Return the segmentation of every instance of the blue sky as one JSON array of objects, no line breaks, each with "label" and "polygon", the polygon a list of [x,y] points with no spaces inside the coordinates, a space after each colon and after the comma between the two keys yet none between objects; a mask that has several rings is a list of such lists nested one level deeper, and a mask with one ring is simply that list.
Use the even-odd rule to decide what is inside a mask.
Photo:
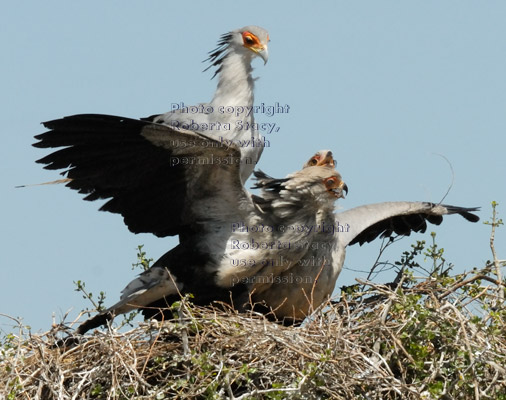
[{"label": "blue sky", "polygon": [[[109,304],[115,302],[121,289],[137,274],[130,269],[140,243],[154,260],[175,245],[176,240],[129,233],[118,215],[97,212],[100,204],[81,201],[80,195],[60,185],[14,189],[16,185],[57,180],[58,173],[44,170],[34,162],[48,152],[32,147],[33,136],[44,131],[40,122],[78,113],[105,113],[137,118],[168,111],[172,103],[183,102],[187,105],[210,100],[216,84],[211,71],[203,72],[203,61],[222,33],[250,24],[263,26],[270,31],[269,63],[255,60],[256,103],[290,105],[289,114],[256,117],[258,122],[276,123],[280,131],[265,135],[271,146],[265,149],[259,167],[273,176],[283,176],[300,168],[301,164],[318,149],[331,148],[350,193],[339,205],[343,209],[374,202],[402,200],[440,201],[452,184],[444,203],[465,206],[482,206],[481,221],[489,219],[491,200],[499,201],[501,214],[506,209],[505,158],[506,106],[506,3],[497,1],[405,1],[237,2],[102,1],[72,2],[58,0],[43,2],[9,2],[0,15],[1,72],[1,170],[0,174],[2,275],[0,281],[0,313],[22,318],[35,332],[50,329],[53,313],[57,322],[70,310],[70,320],[89,304],[74,289],[73,280],[83,280],[92,292],[106,291]],[[456,217],[448,217],[440,227],[431,227],[458,272],[482,266],[490,258],[489,227]],[[377,256],[379,241],[362,247],[351,246],[337,286],[352,284],[357,276],[365,277],[354,270],[368,270]],[[430,240],[429,234],[402,239],[385,257],[393,262],[416,239]],[[506,258],[505,229],[496,235],[498,257]],[[10,330],[13,322],[0,316],[0,330]]]}]

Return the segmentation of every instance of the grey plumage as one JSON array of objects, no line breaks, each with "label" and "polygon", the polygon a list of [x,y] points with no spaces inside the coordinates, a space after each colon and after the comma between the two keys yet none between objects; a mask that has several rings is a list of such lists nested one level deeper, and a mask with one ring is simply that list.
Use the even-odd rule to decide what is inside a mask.
[{"label": "grey plumage", "polygon": [[425,232],[428,222],[439,225],[442,221],[444,215],[458,214],[471,222],[476,222],[480,219],[472,213],[480,209],[436,204],[424,202],[386,202],[357,207],[346,211],[336,213],[333,217],[308,246],[308,250],[292,268],[273,278],[273,283],[267,290],[255,293],[252,297],[253,302],[265,304],[265,308],[278,318],[287,321],[301,321],[331,296],[345,260],[347,246],[357,243],[361,245],[378,237],[388,237],[394,234],[408,235],[412,232]]},{"label": "grey plumage", "polygon": [[[86,200],[107,199],[101,210],[121,214],[132,233],[149,232],[161,237],[178,235],[181,242],[125,288],[118,303],[82,324],[76,332],[81,333],[105,323],[116,315],[141,307],[146,317],[156,316],[161,308],[179,298],[180,294],[193,293],[197,304],[208,304],[214,301],[231,302],[239,311],[253,306],[279,320],[300,321],[330,297],[343,264],[347,245],[368,243],[379,236],[425,231],[428,223],[441,224],[444,215],[459,214],[472,223],[478,221],[477,209],[418,202],[396,202],[367,205],[338,213],[334,213],[334,203],[348,189],[335,169],[331,151],[322,150],[309,159],[302,170],[279,180],[257,171],[255,188],[262,190],[260,195],[250,195],[243,186],[262,154],[262,138],[254,122],[253,100],[254,84],[251,62],[257,56],[268,62],[268,32],[253,25],[223,35],[208,60],[218,76],[217,88],[211,102],[196,105],[197,112],[173,111],[138,120],[97,114],[76,115],[43,123],[49,131],[37,136],[36,148],[61,148],[39,160],[48,169],[63,169],[67,186],[85,195]],[[234,112],[222,112],[223,107],[230,107]]]},{"label": "grey plumage", "polygon": [[[327,166],[306,168],[291,175],[275,190],[264,191],[263,204],[259,206],[258,202],[243,191],[240,182],[235,179],[236,191],[229,186],[222,189],[217,187],[212,198],[208,196],[193,198],[190,205],[192,217],[195,221],[192,229],[188,229],[180,237],[180,244],[163,256],[154,265],[126,287],[119,302],[81,326],[77,332],[83,333],[117,314],[136,308],[145,308],[144,313],[150,316],[157,305],[170,303],[179,297],[179,293],[192,293],[197,304],[208,304],[213,301],[232,301],[238,309],[244,309],[248,300],[248,293],[260,289],[263,283],[255,280],[255,276],[277,275],[294,265],[307,250],[303,244],[312,241],[317,230],[300,230],[301,226],[318,226],[323,215],[331,218],[335,200],[341,196],[344,183],[338,172]],[[273,212],[265,212],[261,207],[268,205]],[[235,182],[228,177],[228,182]]]},{"label": "grey plumage", "polygon": [[[261,57],[266,64],[268,57],[268,48],[269,36],[266,30],[257,26],[246,26],[223,35],[218,43],[218,48],[210,53],[209,60],[212,66],[217,68],[214,76],[218,76],[217,88],[213,98],[209,103],[201,103],[194,107],[189,107],[185,110],[178,110],[155,116],[151,119],[155,122],[163,124],[176,129],[189,129],[193,131],[203,133],[218,140],[236,144],[240,148],[243,160],[241,167],[241,180],[245,182],[258,162],[263,151],[264,143],[255,123],[253,106],[254,102],[254,80],[251,74],[252,70],[251,63],[256,56]],[[192,109],[200,110],[192,113]]]}]

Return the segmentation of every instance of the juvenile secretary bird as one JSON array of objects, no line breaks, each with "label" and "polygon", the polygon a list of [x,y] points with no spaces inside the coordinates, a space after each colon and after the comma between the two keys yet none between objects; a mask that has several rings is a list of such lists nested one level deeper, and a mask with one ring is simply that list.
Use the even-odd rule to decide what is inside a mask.
[{"label": "juvenile secretary bird", "polygon": [[468,208],[424,202],[385,202],[361,206],[336,213],[331,220],[321,227],[310,243],[306,244],[307,252],[290,268],[277,275],[266,273],[258,273],[249,287],[251,302],[256,309],[288,324],[299,322],[309,315],[319,306],[331,297],[338,277],[343,267],[347,246],[358,243],[362,245],[379,237],[389,237],[393,234],[408,235],[412,232],[425,232],[428,222],[438,225],[442,222],[444,215],[459,214],[470,222],[479,222],[479,217],[472,213],[480,208]]},{"label": "juvenile secretary bird", "polygon": [[[334,203],[336,199],[343,197],[343,192],[348,190],[339,173],[333,168],[334,164],[331,151],[319,151],[305,164],[303,169],[282,179],[273,179],[261,173],[257,185],[262,191],[263,197],[250,195],[240,183],[238,163],[232,162],[204,173],[195,174],[195,179],[187,183],[187,192],[196,194],[187,200],[186,228],[180,235],[180,244],[160,258],[151,268],[143,273],[123,290],[120,301],[102,313],[83,323],[76,331],[81,334],[105,323],[117,315],[142,307],[146,316],[164,317],[158,311],[159,306],[165,308],[184,293],[192,293],[196,304],[209,304],[216,301],[229,302],[241,311],[248,307],[251,285],[256,275],[278,275],[290,268],[308,251],[304,243],[310,243],[317,233],[316,229],[298,230],[289,227],[316,227],[327,222],[333,217]],[[228,149],[234,158],[240,158],[239,149],[235,146]]]},{"label": "juvenile secretary bird", "polygon": [[[119,302],[103,312],[84,322],[76,331],[80,334],[106,323],[117,315],[140,307],[145,317],[160,319],[172,317],[167,307],[186,293],[192,293],[195,304],[206,305],[217,301],[229,303],[241,312],[251,308],[264,313],[271,318],[289,324],[299,322],[330,297],[344,261],[346,247],[351,244],[369,242],[380,235],[388,236],[393,233],[406,234],[425,231],[427,221],[437,224],[441,223],[443,215],[457,213],[473,223],[479,220],[472,212],[478,209],[439,205],[421,202],[402,202],[382,203],[359,207],[335,214],[334,201],[343,195],[342,190],[348,191],[339,174],[332,174],[334,162],[329,151],[320,151],[304,165],[305,169],[281,179],[275,179],[256,171],[256,186],[262,190],[261,195],[241,200],[239,209],[232,211],[225,217],[218,211],[219,219],[211,223],[207,234],[209,246],[201,244],[207,240],[197,236],[186,236],[181,244],[163,256],[147,271],[142,274],[125,288]],[[227,196],[223,194],[224,207],[228,209]]]},{"label": "juvenile secretary bird", "polygon": [[[208,304],[214,301],[232,302],[239,310],[247,309],[250,299],[258,309],[288,323],[301,320],[330,296],[343,264],[347,245],[369,241],[382,234],[424,231],[427,222],[440,223],[443,215],[457,213],[474,223],[479,218],[470,212],[477,209],[412,202],[384,203],[360,207],[337,214],[333,214],[333,203],[346,187],[333,167],[334,163],[330,151],[319,152],[306,163],[304,169],[283,179],[274,179],[262,173],[257,173],[257,185],[262,191],[261,196],[252,196],[245,190],[240,177],[241,151],[235,144],[229,145],[201,134],[142,121],[99,116],[99,129],[74,130],[72,136],[73,144],[42,159],[51,169],[68,168],[74,179],[67,185],[87,194],[86,200],[111,198],[101,209],[122,214],[129,229],[134,232],[150,232],[160,236],[179,235],[180,244],[161,258],[151,269],[127,286],[119,303],[78,328],[79,334],[104,323],[115,315],[136,308],[142,308],[145,316],[162,317],[158,310],[178,299],[181,293],[193,293],[197,304]],[[40,137],[48,147],[68,145],[66,139],[66,118],[48,124],[52,130]],[[105,141],[104,151],[90,158],[78,149],[93,139],[93,131]],[[261,226],[274,227],[270,232],[240,228]],[[257,249],[266,243],[276,243],[263,251]],[[173,146],[180,141],[193,142],[188,146]],[[308,268],[310,260],[326,261]],[[102,169],[96,168],[96,164],[108,166]],[[281,232],[281,226],[289,228]]]}]

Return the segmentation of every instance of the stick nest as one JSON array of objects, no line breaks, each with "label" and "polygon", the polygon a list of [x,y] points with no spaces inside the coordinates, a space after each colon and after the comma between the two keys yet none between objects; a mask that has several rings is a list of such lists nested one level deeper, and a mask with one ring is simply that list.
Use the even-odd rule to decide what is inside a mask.
[{"label": "stick nest", "polygon": [[69,335],[69,329],[61,324],[42,334],[33,334],[20,324],[18,334],[5,335],[0,346],[0,399],[222,399],[318,399],[506,399],[506,337],[504,304],[497,301],[504,298],[504,284],[481,273],[474,272],[450,278],[415,278],[405,275],[395,284],[381,286],[367,281],[342,293],[340,300],[319,309],[300,327],[287,327],[269,321],[262,316],[242,314],[222,307],[197,307],[186,299],[173,305],[179,318],[164,322],[150,321],[139,324],[125,332],[110,328],[77,338],[72,346],[54,347],[55,341]]}]

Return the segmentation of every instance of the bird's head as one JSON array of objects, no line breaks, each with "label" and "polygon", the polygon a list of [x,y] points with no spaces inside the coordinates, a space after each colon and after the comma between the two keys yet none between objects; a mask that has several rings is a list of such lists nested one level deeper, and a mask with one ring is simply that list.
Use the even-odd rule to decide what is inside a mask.
[{"label": "bird's head", "polygon": [[335,167],[335,163],[334,161],[332,152],[329,150],[320,150],[311,157],[303,166],[303,168],[311,167],[316,166],[329,166],[333,168]]},{"label": "bird's head", "polygon": [[219,67],[215,74],[215,75],[219,73],[221,65],[229,53],[234,52],[240,54],[242,54],[250,59],[259,56],[264,60],[264,65],[268,60],[268,51],[269,33],[264,29],[257,26],[247,26],[222,35],[218,43],[218,47],[209,53],[209,58],[205,61],[210,61],[211,65],[206,70],[213,66]]},{"label": "bird's head", "polygon": [[337,199],[340,198],[345,198],[343,192],[346,192],[346,196],[348,193],[348,188],[342,179],[339,173],[336,172],[336,174],[323,179],[322,183],[325,187],[326,192]]},{"label": "bird's head", "polygon": [[234,46],[241,47],[252,52],[254,56],[258,56],[262,58],[265,65],[268,60],[268,51],[269,33],[264,29],[257,26],[247,26],[232,32],[231,31],[232,37],[230,44]]},{"label": "bird's head", "polygon": [[341,175],[331,165],[325,165],[317,168],[306,168],[290,175],[290,179],[285,184],[285,188],[292,193],[293,196],[301,197],[309,197],[314,200],[317,204],[333,204],[336,199],[344,198],[344,192],[348,193],[348,188],[342,179]]}]

